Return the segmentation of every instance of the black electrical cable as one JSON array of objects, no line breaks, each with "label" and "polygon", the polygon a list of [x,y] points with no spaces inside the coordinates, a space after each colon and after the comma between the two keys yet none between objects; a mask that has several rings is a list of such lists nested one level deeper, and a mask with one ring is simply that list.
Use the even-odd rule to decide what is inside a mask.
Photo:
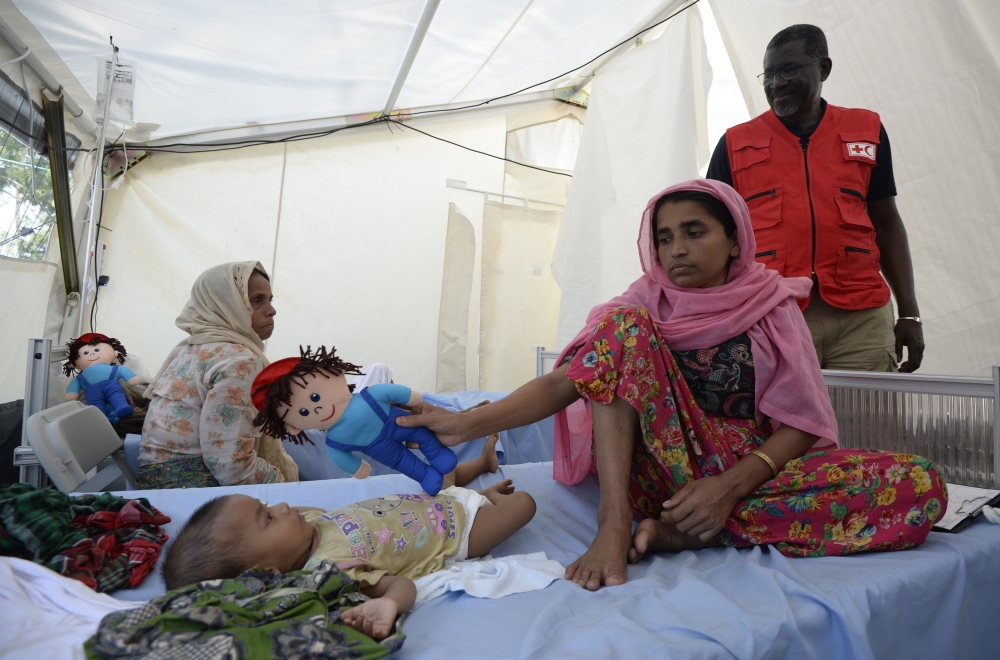
[{"label": "black electrical cable", "polygon": [[[101,168],[101,175],[100,180],[102,187],[101,201],[98,211],[98,216],[96,225],[97,229],[93,247],[93,270],[95,286],[95,298],[92,306],[90,318],[90,328],[91,332],[96,332],[96,317],[100,286],[99,281],[100,277],[97,268],[97,251],[100,239],[103,217],[103,211],[106,195],[106,190],[103,186],[103,176],[106,166],[103,157],[102,162],[98,162],[96,166]],[[85,304],[86,289],[87,285],[84,281],[81,304]],[[104,157],[110,161],[110,152]]]},{"label": "black electrical cable", "polygon": [[572,178],[572,174],[547,169],[523,163],[477,150],[431,134],[399,121],[392,119],[385,120],[391,124],[395,124],[399,126],[416,132],[426,136],[469,151],[475,153],[487,156],[499,160],[511,163],[532,169],[554,174],[560,175]]},{"label": "black electrical cable", "polygon": [[[387,122],[393,122],[429,137],[441,140],[458,147],[477,153],[527,167],[565,176],[571,175],[528,165],[483,152],[437,137],[408,125],[400,123],[397,118],[434,114],[443,114],[481,107],[562,78],[594,62],[605,55],[637,38],[641,35],[673,18],[696,5],[701,0],[694,0],[661,20],[643,29],[600,53],[586,62],[556,76],[509,93],[488,99],[477,103],[459,107],[420,111],[409,113],[375,117],[370,120],[317,132],[299,134],[272,139],[257,139],[219,143],[215,145],[179,142],[153,146],[142,146],[141,149],[152,152],[173,153],[201,153],[215,151],[222,151],[325,137],[346,130]],[[124,148],[119,145],[113,144],[105,149]]]}]

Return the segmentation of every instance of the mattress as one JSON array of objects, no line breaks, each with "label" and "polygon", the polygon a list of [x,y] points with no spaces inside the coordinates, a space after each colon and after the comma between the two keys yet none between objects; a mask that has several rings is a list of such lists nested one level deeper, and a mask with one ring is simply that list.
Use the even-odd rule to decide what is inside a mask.
[{"label": "mattress", "polygon": [[[812,657],[817,658],[994,658],[1000,645],[1000,629],[995,618],[1000,609],[1000,527],[979,519],[959,534],[931,533],[928,542],[914,550],[843,557],[788,558],[768,547],[739,550],[720,548],[650,557],[629,568],[628,584],[591,593],[560,579],[543,590],[483,601],[464,594],[452,594],[426,604],[408,615],[404,628],[407,638],[398,658],[615,658],[619,657],[726,658]],[[497,474],[485,475],[468,487],[481,488],[505,477],[535,497],[539,509],[530,524],[494,551],[495,557],[542,551],[565,566],[585,551],[595,532],[599,487],[591,477],[571,488],[551,480],[551,462],[502,466]],[[128,492],[129,497],[145,497],[173,519],[166,531],[173,536],[195,508],[212,497],[241,492],[267,501],[332,508],[384,494],[414,492],[417,485],[402,475],[384,475],[362,480],[347,479],[207,489]],[[115,598],[148,599],[165,591],[159,574],[152,574],[139,589],[115,592]]]}]

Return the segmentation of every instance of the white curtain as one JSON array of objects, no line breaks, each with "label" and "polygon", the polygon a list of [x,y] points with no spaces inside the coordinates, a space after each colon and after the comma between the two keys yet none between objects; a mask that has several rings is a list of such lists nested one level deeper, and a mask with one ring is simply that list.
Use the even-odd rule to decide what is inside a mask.
[{"label": "white curtain", "polygon": [[555,348],[561,348],[578,333],[591,307],[622,292],[641,272],[636,245],[641,212],[650,196],[672,184],[698,176],[700,165],[708,160],[706,101],[711,75],[703,40],[700,13],[688,10],[673,20],[659,38],[647,42],[611,61],[597,72],[592,85],[590,101],[562,226],[553,256],[552,271],[562,291]]},{"label": "white curtain", "polygon": [[562,213],[555,210],[543,210],[517,205],[488,202],[484,208],[482,238],[482,279],[480,349],[480,388],[489,391],[507,391],[515,389],[535,376],[536,366],[535,346],[551,346],[555,339],[559,289],[548,268]]},{"label": "white curtain", "polygon": [[765,45],[780,29],[796,23],[813,23],[825,31],[834,65],[823,91],[824,98],[836,105],[867,108],[879,113],[890,139],[898,194],[897,204],[907,229],[927,347],[921,372],[989,376],[991,365],[1000,364],[1000,219],[1000,54],[1000,11],[993,0],[939,0],[934,2],[847,0],[832,2],[813,0],[710,0],[749,107],[754,116],[768,109],[763,91],[754,77],[761,71]]},{"label": "white curtain", "polygon": [[469,314],[477,247],[474,226],[453,202],[449,207],[439,316],[436,385],[435,392],[454,392],[467,390],[467,359],[469,328]]}]

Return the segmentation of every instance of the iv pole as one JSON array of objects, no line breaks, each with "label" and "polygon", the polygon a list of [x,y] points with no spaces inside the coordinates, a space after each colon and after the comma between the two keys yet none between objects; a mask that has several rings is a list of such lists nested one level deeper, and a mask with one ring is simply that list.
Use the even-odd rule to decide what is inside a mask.
[{"label": "iv pole", "polygon": [[113,45],[113,36],[110,40],[113,51],[109,76],[106,90],[105,105],[96,147],[96,158],[88,218],[88,224],[83,276],[81,283],[81,297],[76,336],[83,333],[85,310],[89,295],[88,288],[88,279],[92,258],[90,253],[93,248],[94,218],[98,187],[103,187],[102,177],[104,146],[109,109],[112,102],[112,91],[118,60],[118,48]]}]

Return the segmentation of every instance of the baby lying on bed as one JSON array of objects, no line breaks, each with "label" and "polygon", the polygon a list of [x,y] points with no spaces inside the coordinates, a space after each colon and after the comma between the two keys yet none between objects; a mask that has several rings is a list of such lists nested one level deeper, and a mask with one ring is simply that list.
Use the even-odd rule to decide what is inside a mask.
[{"label": "baby lying on bed", "polygon": [[349,505],[329,512],[311,507],[291,507],[286,504],[269,505],[242,494],[216,498],[199,507],[167,552],[162,575],[169,590],[205,580],[232,578],[255,566],[281,573],[315,567],[322,560],[334,561],[347,575],[360,582],[362,592],[373,599],[342,613],[341,620],[377,640],[387,637],[397,615],[410,610],[417,595],[413,580],[445,568],[446,563],[483,556],[529,522],[535,513],[535,503],[529,494],[515,491],[510,479],[477,493],[454,484],[466,484],[481,473],[497,470],[496,436],[490,437],[480,458],[459,464],[455,471],[445,476],[444,489],[433,497],[426,494],[392,495]]}]

